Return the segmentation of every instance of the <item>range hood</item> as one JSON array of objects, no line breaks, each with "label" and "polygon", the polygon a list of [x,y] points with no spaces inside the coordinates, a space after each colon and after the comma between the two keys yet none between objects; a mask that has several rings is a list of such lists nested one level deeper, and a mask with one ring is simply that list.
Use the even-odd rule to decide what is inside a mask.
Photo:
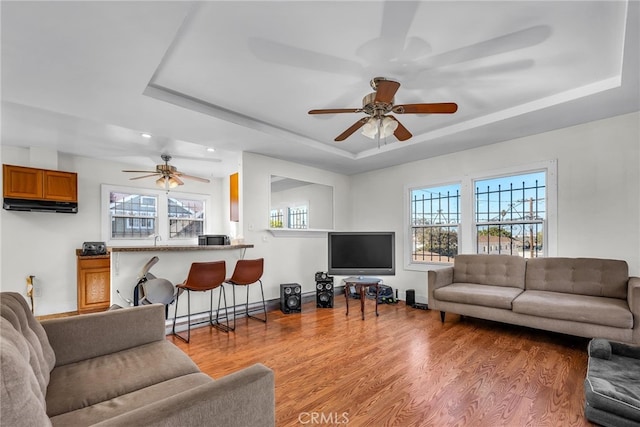
[{"label": "range hood", "polygon": [[3,203],[3,208],[6,210],[21,211],[46,212],[69,213],[78,213],[78,206],[77,202],[69,202],[53,201],[37,200],[23,199],[9,198],[5,197]]}]

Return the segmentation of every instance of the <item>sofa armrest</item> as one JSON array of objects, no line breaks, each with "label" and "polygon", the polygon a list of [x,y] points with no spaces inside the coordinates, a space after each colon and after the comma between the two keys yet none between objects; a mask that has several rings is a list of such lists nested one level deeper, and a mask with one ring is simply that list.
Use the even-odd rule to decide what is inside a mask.
[{"label": "sofa armrest", "polygon": [[628,283],[628,292],[627,301],[630,309],[632,313],[634,319],[633,332],[633,342],[640,345],[640,277],[630,277]]},{"label": "sofa armrest", "polygon": [[131,348],[152,342],[166,339],[165,318],[165,310],[163,304],[154,304],[95,313],[41,321],[56,356],[56,366],[59,366]]},{"label": "sofa armrest", "polygon": [[640,315],[640,277],[630,277],[628,283],[628,296],[627,298],[630,309],[635,316]]},{"label": "sofa armrest", "polygon": [[447,285],[453,283],[453,266],[447,267],[435,270],[428,270],[428,303],[432,308],[437,309],[435,305],[435,298],[433,294],[434,290]]},{"label": "sofa armrest", "polygon": [[180,427],[215,425],[230,427],[266,427],[275,426],[275,381],[273,371],[261,364],[257,364],[233,373],[212,382],[172,396],[94,425],[99,427],[118,426],[155,426]]}]

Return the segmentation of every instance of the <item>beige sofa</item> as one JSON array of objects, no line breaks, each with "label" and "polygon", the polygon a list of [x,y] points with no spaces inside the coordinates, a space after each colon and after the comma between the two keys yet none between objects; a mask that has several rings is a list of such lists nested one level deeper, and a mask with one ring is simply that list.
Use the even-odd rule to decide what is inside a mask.
[{"label": "beige sofa", "polygon": [[628,267],[626,261],[590,258],[561,258],[557,257],[528,259],[516,256],[498,255],[457,255],[452,266],[428,272],[428,302],[431,309],[440,310],[443,323],[447,312],[590,338],[596,337],[636,344],[640,344],[640,277],[628,277]]},{"label": "beige sofa", "polygon": [[26,301],[20,294],[4,292],[0,294],[1,325],[1,392],[0,425],[5,426],[148,426],[275,426],[274,374],[270,369],[258,364],[216,380],[202,373],[187,355],[165,338],[165,306],[157,304],[38,322],[31,313]]}]

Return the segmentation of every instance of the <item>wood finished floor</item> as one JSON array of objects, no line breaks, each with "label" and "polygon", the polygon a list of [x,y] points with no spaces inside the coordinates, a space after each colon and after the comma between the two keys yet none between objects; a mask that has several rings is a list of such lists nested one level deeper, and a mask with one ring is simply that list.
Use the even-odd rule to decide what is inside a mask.
[{"label": "wood finished floor", "polygon": [[300,314],[284,314],[279,310],[269,312],[267,325],[252,319],[240,319],[235,332],[227,334],[207,326],[192,330],[191,342],[186,344],[172,336],[167,338],[186,351],[205,373],[217,378],[259,362],[274,369],[276,381],[276,422],[278,427],[308,425],[392,426],[592,426],[583,415],[584,395],[583,384],[587,363],[586,347],[589,340],[448,314],[445,324],[440,323],[439,311],[411,309],[403,303],[379,306],[380,316],[376,318],[373,312],[373,301],[367,301],[366,319],[361,321],[358,302],[350,303],[350,316],[345,316],[344,298],[336,298],[334,309],[317,309],[313,303],[304,304]]}]

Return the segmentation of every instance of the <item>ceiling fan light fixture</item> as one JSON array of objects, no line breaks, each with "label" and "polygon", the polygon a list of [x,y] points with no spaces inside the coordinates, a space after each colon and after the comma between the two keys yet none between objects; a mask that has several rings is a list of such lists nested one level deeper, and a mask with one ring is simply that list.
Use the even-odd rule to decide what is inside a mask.
[{"label": "ceiling fan light fixture", "polygon": [[372,117],[367,120],[367,121],[363,126],[362,135],[374,140],[378,132],[378,124],[377,120],[373,117]]},{"label": "ceiling fan light fixture", "polygon": [[172,177],[165,176],[158,178],[156,181],[156,185],[161,188],[165,189],[170,188],[170,189],[175,188],[179,185],[178,181],[177,181]]},{"label": "ceiling fan light fixture", "polygon": [[381,136],[385,138],[390,136],[393,135],[398,126],[398,122],[395,120],[389,117],[386,116],[382,119],[381,124]]}]

